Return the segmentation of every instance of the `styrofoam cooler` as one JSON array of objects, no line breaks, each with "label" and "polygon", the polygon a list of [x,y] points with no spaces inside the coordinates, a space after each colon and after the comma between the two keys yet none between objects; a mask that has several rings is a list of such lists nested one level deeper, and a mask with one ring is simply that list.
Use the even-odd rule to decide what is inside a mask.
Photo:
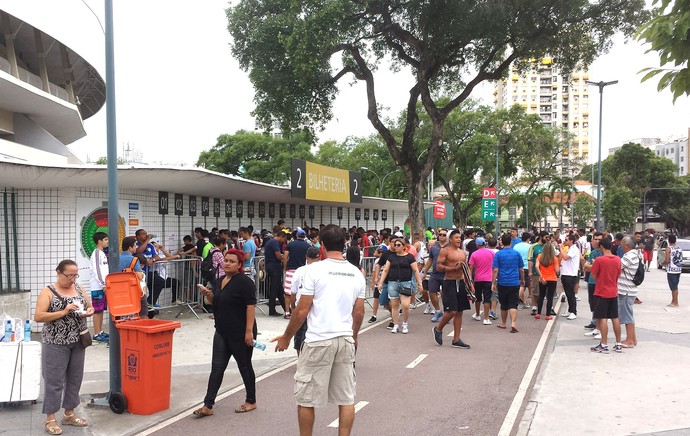
[{"label": "styrofoam cooler", "polygon": [[0,343],[0,369],[3,374],[0,378],[0,402],[30,401],[37,400],[40,394],[41,374],[41,343],[36,341],[25,342]]}]

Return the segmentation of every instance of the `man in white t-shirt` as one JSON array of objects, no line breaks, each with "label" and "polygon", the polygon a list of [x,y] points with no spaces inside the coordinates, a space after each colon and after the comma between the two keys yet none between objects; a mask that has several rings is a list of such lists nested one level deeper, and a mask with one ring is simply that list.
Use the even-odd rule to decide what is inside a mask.
[{"label": "man in white t-shirt", "polygon": [[326,250],[326,260],[306,266],[298,304],[283,335],[270,340],[277,343],[276,351],[286,351],[294,334],[306,319],[308,326],[302,351],[297,362],[294,391],[298,406],[298,419],[301,434],[312,434],[315,416],[314,407],[330,402],[339,405],[339,434],[350,434],[354,419],[355,376],[354,361],[358,333],[364,316],[365,280],[360,270],[343,258],[345,235],[341,228],[335,225],[327,225],[320,232],[319,237]]},{"label": "man in white t-shirt", "polygon": [[564,291],[568,304],[568,310],[561,313],[562,316],[567,316],[567,320],[573,320],[577,318],[577,302],[575,292],[575,288],[579,280],[579,268],[582,255],[576,244],[577,236],[573,234],[567,237],[561,253],[561,265],[560,267],[561,279]]}]

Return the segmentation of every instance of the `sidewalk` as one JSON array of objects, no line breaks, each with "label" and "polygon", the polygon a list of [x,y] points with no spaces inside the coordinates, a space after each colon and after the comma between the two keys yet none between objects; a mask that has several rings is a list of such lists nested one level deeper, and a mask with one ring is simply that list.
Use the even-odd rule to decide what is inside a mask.
[{"label": "sidewalk", "polygon": [[[690,390],[687,385],[690,375],[690,297],[686,291],[690,285],[690,275],[683,273],[680,283],[679,308],[666,308],[671,298],[664,271],[655,268],[646,274],[645,282],[640,286],[639,297],[643,303],[634,306],[638,346],[633,349],[624,349],[622,354],[613,353],[606,355],[591,352],[590,348],[599,342],[584,335],[584,325],[589,323],[590,316],[586,288],[582,280],[579,294],[583,300],[578,303],[579,318],[571,322],[559,317],[544,356],[543,362],[518,429],[517,435],[538,436],[552,434],[571,435],[594,434],[621,435],[669,432],[664,434],[690,434]],[[610,348],[615,341],[611,327],[609,327],[608,343]]]},{"label": "sidewalk", "polygon": [[[183,324],[173,335],[173,347],[170,409],[153,415],[145,416],[126,413],[119,415],[115,414],[107,407],[93,407],[88,404],[92,399],[102,397],[109,389],[108,355],[109,351],[105,344],[96,343],[87,350],[84,379],[80,393],[83,402],[76,412],[91,423],[87,428],[63,426],[63,434],[76,435],[121,435],[136,434],[158,423],[187,410],[203,401],[209,376],[214,326],[209,314],[201,314],[198,320],[190,313],[175,319]],[[289,320],[265,316],[257,309],[258,341],[267,344],[267,352],[255,350],[252,361],[257,377],[280,367],[296,358],[296,352],[291,349],[282,353],[274,353],[267,341],[283,332]],[[41,412],[42,404],[42,395],[34,406],[26,402],[1,408],[2,424],[0,432],[4,436],[20,436],[45,434],[44,429],[45,415]],[[243,383],[233,359],[229,364],[219,394],[230,390]],[[179,309],[163,310],[157,319],[174,319]],[[58,412],[58,421],[62,415]]]}]

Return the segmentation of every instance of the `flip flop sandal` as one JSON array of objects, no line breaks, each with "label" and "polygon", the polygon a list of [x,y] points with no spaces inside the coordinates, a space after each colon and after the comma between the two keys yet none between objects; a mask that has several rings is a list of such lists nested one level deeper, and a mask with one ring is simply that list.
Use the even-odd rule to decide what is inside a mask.
[{"label": "flip flop sandal", "polygon": [[256,407],[255,407],[251,409],[247,409],[247,408],[244,403],[241,405],[235,409],[235,413],[244,413],[249,412],[256,409]]},{"label": "flip flop sandal", "polygon": [[497,325],[498,328],[502,329],[506,329],[506,326]]},{"label": "flip flop sandal", "polygon": [[[55,419],[51,420],[50,420],[45,423],[45,431],[50,434],[53,435],[61,435],[62,433],[62,429],[57,425],[57,421]],[[50,426],[48,425],[52,423],[56,424],[54,426]]]},{"label": "flip flop sandal", "polygon": [[518,331],[515,327],[511,327],[510,333],[517,333]]},{"label": "flip flop sandal", "polygon": [[65,415],[61,420],[61,424],[64,425],[69,425],[77,427],[84,427],[88,426],[88,422],[84,419],[78,417],[74,414],[70,414],[72,415]]},{"label": "flip flop sandal", "polygon": [[202,417],[211,416],[214,414],[213,410],[211,410],[207,412],[204,411],[203,407],[193,411],[193,415],[201,418]]}]

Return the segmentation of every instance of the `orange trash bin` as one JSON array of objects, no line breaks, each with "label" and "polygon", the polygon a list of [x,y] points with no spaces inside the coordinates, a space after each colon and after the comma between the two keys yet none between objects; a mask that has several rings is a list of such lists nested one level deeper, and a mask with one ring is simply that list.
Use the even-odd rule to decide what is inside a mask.
[{"label": "orange trash bin", "polygon": [[106,278],[106,294],[112,319],[120,334],[120,349],[122,393],[126,399],[127,409],[132,414],[149,415],[168,409],[170,404],[171,369],[172,363],[172,337],[175,330],[181,327],[181,322],[150,319],[139,319],[138,315],[141,304],[141,290],[138,279],[132,271],[109,274]]}]

